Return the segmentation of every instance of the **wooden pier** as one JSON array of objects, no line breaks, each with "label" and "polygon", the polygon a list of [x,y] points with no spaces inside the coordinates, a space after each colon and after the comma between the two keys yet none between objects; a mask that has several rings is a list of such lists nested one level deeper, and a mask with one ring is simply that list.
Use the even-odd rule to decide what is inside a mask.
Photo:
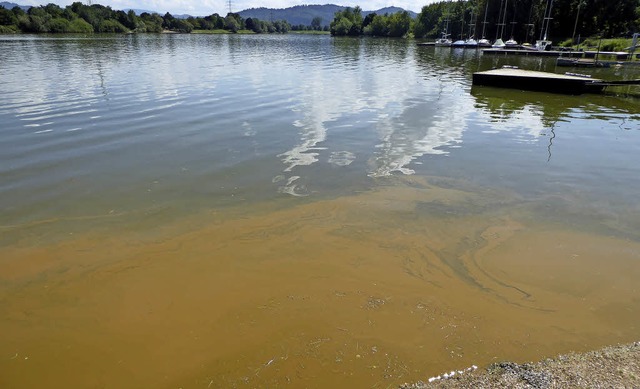
[{"label": "wooden pier", "polygon": [[[514,55],[525,56],[548,57],[586,58],[611,58],[617,61],[631,60],[632,58],[631,54],[627,52],[592,51],[579,51],[571,50],[567,51],[563,50],[538,50],[530,48],[516,48],[512,49],[498,48],[486,48],[481,51],[485,55]],[[635,57],[640,59],[640,53]]]},{"label": "wooden pier", "polygon": [[575,75],[566,75],[546,72],[532,71],[515,68],[501,68],[475,73],[473,75],[473,85],[479,85],[526,90],[570,94],[601,93],[608,84],[601,80]]}]

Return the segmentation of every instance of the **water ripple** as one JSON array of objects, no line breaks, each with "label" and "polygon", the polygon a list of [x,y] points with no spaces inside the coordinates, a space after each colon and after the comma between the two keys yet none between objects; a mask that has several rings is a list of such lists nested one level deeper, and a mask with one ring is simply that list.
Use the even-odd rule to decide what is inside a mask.
[{"label": "water ripple", "polygon": [[624,155],[635,145],[631,130],[638,129],[637,103],[624,100],[557,98],[549,95],[479,91],[471,89],[471,74],[478,69],[495,66],[496,59],[484,58],[478,52],[419,48],[405,40],[347,39],[318,36],[249,35],[245,36],[143,35],[54,39],[23,36],[0,41],[4,56],[0,71],[0,116],[3,151],[0,161],[0,195],[15,217],[28,217],[34,206],[46,214],[48,203],[60,203],[61,209],[74,210],[74,204],[215,204],[243,198],[285,195],[308,196],[333,190],[340,193],[355,185],[374,185],[384,176],[434,173],[448,174],[451,165],[476,177],[490,177],[489,163],[460,167],[461,161],[488,160],[475,147],[499,140],[506,150],[502,163],[536,168],[535,162],[515,160],[519,149],[553,164],[550,153],[566,152],[561,141],[568,131],[584,142],[596,142],[568,125],[575,123],[609,133],[608,143],[621,136],[629,143],[609,145]]}]

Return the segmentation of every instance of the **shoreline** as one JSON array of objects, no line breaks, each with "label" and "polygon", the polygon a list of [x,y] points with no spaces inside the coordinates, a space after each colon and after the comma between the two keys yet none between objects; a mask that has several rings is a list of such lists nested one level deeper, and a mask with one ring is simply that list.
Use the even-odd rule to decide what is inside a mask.
[{"label": "shoreline", "polygon": [[439,376],[429,378],[424,382],[406,383],[399,386],[400,389],[452,388],[492,388],[507,387],[516,389],[534,388],[538,389],[553,388],[615,387],[620,388],[640,387],[640,341],[632,343],[605,347],[598,350],[580,353],[573,352],[546,359],[536,362],[519,364],[509,361],[494,363],[483,369],[467,369],[455,374],[445,373]]}]

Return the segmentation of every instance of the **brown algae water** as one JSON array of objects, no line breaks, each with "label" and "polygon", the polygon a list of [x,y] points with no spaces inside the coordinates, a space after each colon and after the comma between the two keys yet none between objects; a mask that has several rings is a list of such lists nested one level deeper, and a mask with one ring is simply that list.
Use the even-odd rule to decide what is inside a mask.
[{"label": "brown algae water", "polygon": [[193,220],[179,221],[165,237],[141,242],[118,230],[106,235],[77,234],[61,242],[36,245],[22,243],[2,249],[0,317],[4,353],[0,366],[5,387],[31,387],[56,383],[77,387],[349,387],[387,387],[456,369],[508,359],[523,362],[569,350],[583,350],[636,337],[640,303],[640,243],[559,224],[541,223],[527,205],[518,206],[504,193],[472,193],[449,183],[446,188],[415,178],[370,192],[276,210],[255,209],[229,214],[212,212]]}]

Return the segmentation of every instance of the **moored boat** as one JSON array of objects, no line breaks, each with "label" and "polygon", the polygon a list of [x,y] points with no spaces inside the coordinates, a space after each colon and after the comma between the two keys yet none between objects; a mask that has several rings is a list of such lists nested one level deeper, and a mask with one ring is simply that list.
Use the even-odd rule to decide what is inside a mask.
[{"label": "moored boat", "polygon": [[477,41],[472,37],[465,41],[465,47],[473,48],[479,46],[479,42]]},{"label": "moored boat", "polygon": [[551,47],[552,42],[545,39],[541,39],[543,40],[537,40],[535,44],[534,48],[539,51],[544,51],[549,50],[547,49]]},{"label": "moored boat", "polygon": [[485,38],[481,38],[483,39],[478,40],[478,47],[488,48],[492,46],[490,42],[490,41]]},{"label": "moored boat", "polygon": [[447,18],[445,21],[445,28],[443,32],[441,34],[441,38],[436,39],[435,44],[435,46],[446,47],[452,46],[452,42],[450,38],[449,39],[450,34],[448,32],[449,21]]},{"label": "moored boat", "polygon": [[517,41],[516,41],[512,38],[505,42],[505,48],[511,49],[516,48],[520,48],[520,46]]},{"label": "moored boat", "polygon": [[452,42],[448,37],[447,38],[443,32],[443,37],[440,38],[435,41],[435,46],[446,47],[448,47],[452,45]]}]

